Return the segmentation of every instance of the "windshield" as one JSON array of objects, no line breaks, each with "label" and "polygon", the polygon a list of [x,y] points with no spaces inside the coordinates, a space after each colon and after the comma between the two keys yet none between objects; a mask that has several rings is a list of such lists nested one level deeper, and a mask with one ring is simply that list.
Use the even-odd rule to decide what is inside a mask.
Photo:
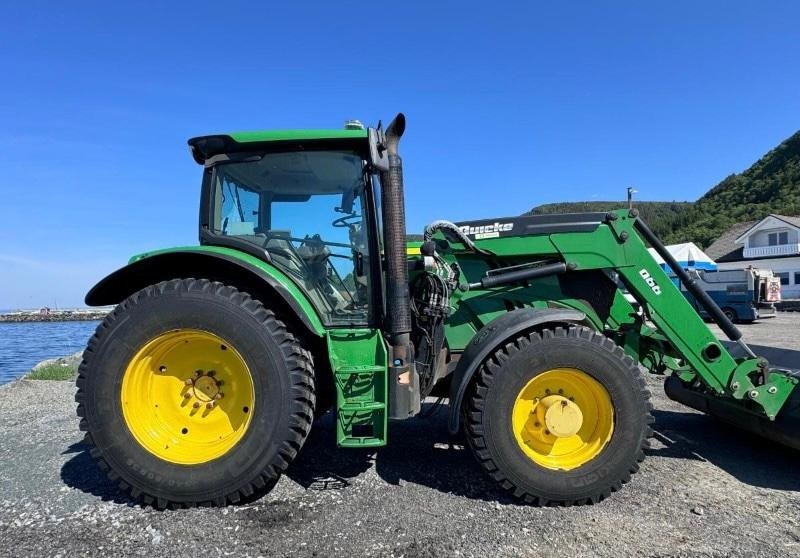
[{"label": "windshield", "polygon": [[296,151],[269,154],[242,162],[228,162],[219,164],[214,168],[212,204],[212,229],[214,234],[232,237],[265,248],[275,265],[283,270],[306,292],[325,323],[340,324],[366,323],[369,316],[370,299],[368,238],[363,214],[364,200],[364,162],[358,153],[347,151]]}]

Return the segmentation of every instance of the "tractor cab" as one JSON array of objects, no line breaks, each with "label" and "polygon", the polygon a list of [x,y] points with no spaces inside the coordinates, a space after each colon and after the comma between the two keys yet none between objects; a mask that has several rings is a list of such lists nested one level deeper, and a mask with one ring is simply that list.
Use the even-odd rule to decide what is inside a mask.
[{"label": "tractor cab", "polygon": [[203,245],[230,247],[250,254],[277,267],[305,293],[325,326],[365,326],[376,323],[381,291],[379,269],[371,264],[379,256],[379,174],[370,159],[368,132],[349,121],[346,129],[272,132],[197,137],[189,141],[194,158],[205,166],[200,213],[200,240]]}]

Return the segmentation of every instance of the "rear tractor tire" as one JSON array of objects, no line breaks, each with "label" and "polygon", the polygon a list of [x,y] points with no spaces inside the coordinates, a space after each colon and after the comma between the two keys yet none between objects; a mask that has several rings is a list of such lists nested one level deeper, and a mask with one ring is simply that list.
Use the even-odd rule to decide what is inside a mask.
[{"label": "rear tractor tire", "polygon": [[479,368],[465,404],[465,429],[468,442],[483,469],[505,489],[518,498],[535,505],[578,505],[599,502],[617,490],[637,471],[652,432],[652,407],[644,379],[636,364],[612,340],[589,328],[572,327],[526,333],[497,349]]},{"label": "rear tractor tire", "polygon": [[92,456],[106,475],[134,498],[159,508],[226,504],[253,499],[271,489],[299,451],[312,425],[315,402],[313,358],[281,321],[260,302],[230,286],[201,279],[176,279],[145,287],[121,303],[97,329],[85,350],[77,381],[77,412]]}]

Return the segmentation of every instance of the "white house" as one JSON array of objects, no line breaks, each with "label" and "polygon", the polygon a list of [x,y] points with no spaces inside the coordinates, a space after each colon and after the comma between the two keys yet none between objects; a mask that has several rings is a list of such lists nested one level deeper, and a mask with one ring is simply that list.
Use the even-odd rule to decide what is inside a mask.
[{"label": "white house", "polygon": [[722,235],[706,249],[706,253],[715,260],[720,270],[741,269],[752,267],[764,269],[771,269],[776,276],[780,277],[782,286],[782,299],[800,298],[800,216],[788,216],[772,214],[761,220],[738,224]]}]

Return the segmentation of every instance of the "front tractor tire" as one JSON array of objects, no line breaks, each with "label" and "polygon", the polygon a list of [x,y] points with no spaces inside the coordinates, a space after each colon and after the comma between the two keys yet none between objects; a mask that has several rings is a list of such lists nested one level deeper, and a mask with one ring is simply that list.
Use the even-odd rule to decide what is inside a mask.
[{"label": "front tractor tire", "polygon": [[92,456],[109,477],[134,498],[159,508],[226,504],[254,498],[270,490],[300,450],[312,425],[315,402],[313,363],[310,353],[277,317],[260,302],[233,287],[201,279],[175,279],[146,287],[124,300],[98,327],[85,350],[77,381],[77,412]]},{"label": "front tractor tire", "polygon": [[574,327],[526,333],[501,346],[478,369],[464,408],[464,426],[468,443],[484,470],[505,489],[518,498],[535,505],[578,505],[599,502],[617,490],[637,471],[652,432],[652,408],[644,379],[636,364],[611,340],[590,328]]}]

